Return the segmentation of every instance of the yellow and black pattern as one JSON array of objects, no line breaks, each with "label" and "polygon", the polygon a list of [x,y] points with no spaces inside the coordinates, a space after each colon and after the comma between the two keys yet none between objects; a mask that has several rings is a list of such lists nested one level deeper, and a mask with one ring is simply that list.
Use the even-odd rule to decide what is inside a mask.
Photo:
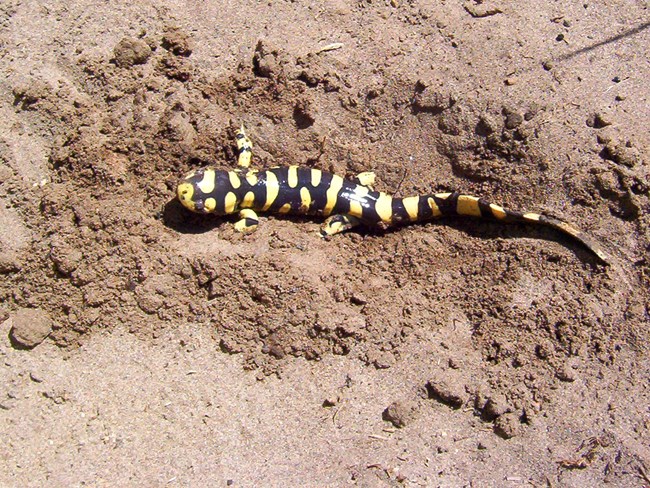
[{"label": "yellow and black pattern", "polygon": [[602,261],[607,263],[607,255],[593,240],[576,228],[560,220],[540,214],[512,211],[479,198],[458,193],[439,193],[399,198],[371,189],[374,173],[362,173],[353,181],[316,169],[294,166],[257,170],[248,169],[252,145],[241,127],[237,134],[241,169],[229,171],[208,168],[198,170],[186,176],[178,186],[178,196],[182,204],[191,211],[221,215],[239,213],[240,219],[235,225],[237,231],[248,232],[254,231],[259,222],[257,212],[322,216],[327,217],[320,232],[324,236],[333,235],[350,229],[360,224],[370,227],[415,223],[442,217],[469,216],[511,223],[530,223],[554,228],[582,243]]}]

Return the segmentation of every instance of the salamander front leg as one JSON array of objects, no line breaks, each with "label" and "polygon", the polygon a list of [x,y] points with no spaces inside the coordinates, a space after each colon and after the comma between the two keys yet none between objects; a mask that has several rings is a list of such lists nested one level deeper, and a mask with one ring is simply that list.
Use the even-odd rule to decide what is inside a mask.
[{"label": "salamander front leg", "polygon": [[373,172],[363,172],[356,175],[355,179],[359,184],[367,187],[372,190],[376,180],[376,174]]},{"label": "salamander front leg", "polygon": [[245,132],[243,123],[240,128],[236,132],[236,140],[238,151],[238,166],[245,168],[248,168],[250,165],[252,153],[252,148],[253,146],[251,141],[248,137]]},{"label": "salamander front leg", "polygon": [[235,223],[234,226],[235,230],[244,233],[249,233],[253,232],[257,229],[259,222],[259,218],[255,212],[251,209],[242,209],[239,213],[240,220]]},{"label": "salamander front leg", "polygon": [[360,224],[360,220],[354,216],[343,214],[329,216],[323,223],[320,232],[322,237],[328,237],[351,229]]}]

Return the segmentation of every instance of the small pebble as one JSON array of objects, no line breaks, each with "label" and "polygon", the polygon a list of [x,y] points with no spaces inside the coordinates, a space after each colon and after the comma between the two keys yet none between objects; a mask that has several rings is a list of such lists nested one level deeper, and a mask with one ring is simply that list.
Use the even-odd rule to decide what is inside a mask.
[{"label": "small pebble", "polygon": [[590,114],[586,120],[586,125],[596,129],[600,129],[612,125],[612,121],[609,115],[601,112]]},{"label": "small pebble", "polygon": [[395,401],[385,409],[382,415],[383,420],[391,422],[396,428],[402,428],[415,419],[416,413],[416,405],[412,402],[407,402]]},{"label": "small pebble", "polygon": [[485,405],[482,411],[483,417],[488,420],[492,420],[505,414],[512,411],[512,409],[508,404],[506,399],[504,395],[496,393],[487,398]]},{"label": "small pebble", "polygon": [[494,432],[499,436],[505,439],[509,439],[517,435],[521,428],[521,424],[516,414],[514,413],[507,413],[497,418],[494,423]]},{"label": "small pebble", "polygon": [[566,382],[574,382],[576,378],[575,373],[572,369],[566,365],[560,367],[556,372],[556,377],[560,380]]},{"label": "small pebble", "polygon": [[322,406],[325,408],[330,408],[337,405],[340,401],[340,397],[337,395],[331,395],[324,399]]},{"label": "small pebble", "polygon": [[36,383],[42,383],[43,381],[42,377],[33,372],[30,372],[30,379]]},{"label": "small pebble", "polygon": [[114,47],[114,59],[116,64],[121,67],[130,67],[139,64],[144,64],[149,58],[151,54],[151,49],[147,43],[139,39],[128,38],[124,38]]},{"label": "small pebble", "polygon": [[174,27],[168,30],[162,38],[162,47],[178,56],[183,56],[185,57],[190,56],[193,50],[193,43],[190,37],[179,28]]},{"label": "small pebble", "polygon": [[523,123],[524,119],[522,115],[518,113],[512,112],[513,113],[509,113],[506,117],[505,123],[505,127],[508,129],[513,129],[518,127]]},{"label": "small pebble", "polygon": [[459,408],[466,403],[468,397],[464,384],[456,382],[450,382],[440,379],[434,379],[427,383],[426,387],[430,397],[454,408]]},{"label": "small pebble", "polygon": [[38,309],[19,309],[10,319],[12,322],[12,327],[10,331],[10,339],[15,348],[31,349],[41,343],[52,332],[52,322],[48,315],[44,312]]}]

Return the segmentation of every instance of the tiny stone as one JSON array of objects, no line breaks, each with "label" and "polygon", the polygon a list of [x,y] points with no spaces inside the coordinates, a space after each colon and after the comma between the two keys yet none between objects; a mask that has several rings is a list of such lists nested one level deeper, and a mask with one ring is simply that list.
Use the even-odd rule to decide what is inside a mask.
[{"label": "tiny stone", "polygon": [[532,103],[528,111],[525,112],[524,116],[524,120],[529,121],[533,119],[538,113],[540,109],[540,108],[536,103]]},{"label": "tiny stone", "polygon": [[505,80],[505,83],[507,86],[511,86],[518,82],[518,78],[516,77],[510,77]]},{"label": "tiny stone", "polygon": [[611,80],[615,83],[619,83],[621,80],[622,79],[618,76],[616,76]]},{"label": "tiny stone", "polygon": [[325,408],[329,408],[335,406],[339,403],[340,399],[338,396],[329,396],[323,401],[322,406]]},{"label": "tiny stone", "polygon": [[512,411],[512,409],[508,404],[506,399],[504,395],[499,394],[495,394],[489,397],[488,397],[482,412],[484,418],[488,420],[492,420],[507,413]]},{"label": "tiny stone", "polygon": [[137,64],[145,64],[151,54],[151,49],[146,42],[138,39],[124,38],[114,47],[114,60],[117,65],[123,67],[130,67]]},{"label": "tiny stone", "polygon": [[448,361],[448,364],[450,368],[455,369],[460,369],[460,364],[456,359],[452,358],[451,357]]},{"label": "tiny stone", "polygon": [[600,112],[599,112],[594,115],[594,128],[595,128],[599,129],[607,126],[612,125],[612,122],[608,115]]},{"label": "tiny stone", "polygon": [[193,48],[192,42],[189,36],[183,32],[178,28],[170,28],[165,34],[162,39],[162,47],[178,56],[182,56],[186,57],[191,55]]},{"label": "tiny stone", "polygon": [[549,71],[554,68],[554,64],[551,60],[547,60],[542,63],[544,70]]},{"label": "tiny stone", "polygon": [[488,449],[488,447],[487,443],[483,441],[479,441],[477,445],[477,448],[480,450],[484,450]]},{"label": "tiny stone", "polygon": [[32,349],[43,341],[52,332],[52,325],[51,320],[46,313],[38,309],[20,309],[11,316],[12,326],[10,333],[10,339],[13,346],[17,348]]},{"label": "tiny stone", "polygon": [[623,95],[616,95],[615,100],[618,101],[623,101],[627,98]]},{"label": "tiny stone", "polygon": [[516,128],[522,124],[524,119],[523,116],[518,113],[509,113],[506,117],[505,123],[505,127],[508,129],[512,129]]},{"label": "tiny stone", "polygon": [[612,136],[610,133],[604,132],[603,133],[599,133],[597,136],[597,142],[601,144],[606,144],[612,141]]},{"label": "tiny stone", "polygon": [[30,379],[35,382],[38,383],[42,383],[43,381],[42,377],[33,372],[30,372]]},{"label": "tiny stone", "polygon": [[515,413],[507,413],[495,419],[494,428],[494,432],[501,437],[505,439],[509,439],[515,436],[519,433],[520,429],[520,423]]},{"label": "tiny stone", "polygon": [[561,33],[557,35],[556,40],[556,41],[560,42],[558,41],[563,41],[565,37],[563,33]]},{"label": "tiny stone", "polygon": [[574,382],[576,378],[575,379],[575,374],[573,370],[569,367],[565,365],[558,369],[556,373],[556,377],[560,380],[566,382]]},{"label": "tiny stone", "polygon": [[569,27],[573,24],[572,23],[570,20],[566,19],[563,22],[563,26],[568,28]]},{"label": "tiny stone", "polygon": [[397,401],[388,406],[382,414],[383,420],[391,422],[396,428],[403,428],[415,418],[416,408],[415,404],[411,402],[405,402]]},{"label": "tiny stone", "polygon": [[427,382],[426,386],[429,397],[454,408],[459,408],[467,401],[467,394],[464,385],[459,383],[453,383],[438,379]]}]

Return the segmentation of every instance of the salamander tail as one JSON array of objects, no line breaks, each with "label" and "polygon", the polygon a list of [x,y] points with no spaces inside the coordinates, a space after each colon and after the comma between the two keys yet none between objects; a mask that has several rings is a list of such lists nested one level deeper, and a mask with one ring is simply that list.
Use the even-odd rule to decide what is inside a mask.
[{"label": "salamander tail", "polygon": [[582,231],[568,223],[552,217],[530,212],[525,213],[506,209],[498,205],[490,203],[481,198],[453,192],[454,193],[440,193],[421,198],[429,202],[428,207],[432,209],[425,208],[429,217],[449,216],[460,215],[491,219],[503,222],[518,223],[528,223],[550,227],[555,229],[579,242],[592,252],[603,264],[609,264],[609,258],[600,245]]}]

